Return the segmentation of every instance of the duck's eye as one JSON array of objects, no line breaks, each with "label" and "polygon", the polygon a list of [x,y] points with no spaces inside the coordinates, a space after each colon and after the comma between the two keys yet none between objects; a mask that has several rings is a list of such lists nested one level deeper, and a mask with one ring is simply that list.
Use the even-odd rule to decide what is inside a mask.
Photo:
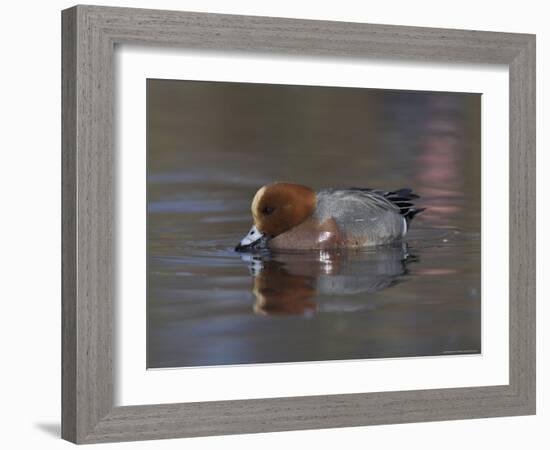
[{"label": "duck's eye", "polygon": [[266,215],[270,215],[274,210],[274,208],[267,206],[262,209],[262,214]]}]

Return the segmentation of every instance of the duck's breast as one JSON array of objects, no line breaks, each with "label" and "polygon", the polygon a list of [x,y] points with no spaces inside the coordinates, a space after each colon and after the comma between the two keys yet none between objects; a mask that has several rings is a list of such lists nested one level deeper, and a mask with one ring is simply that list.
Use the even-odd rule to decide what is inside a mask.
[{"label": "duck's breast", "polygon": [[320,250],[341,247],[343,242],[335,220],[331,218],[327,219],[320,223],[314,215],[301,224],[285,232],[269,241],[269,247],[274,250],[301,250],[316,249]]}]

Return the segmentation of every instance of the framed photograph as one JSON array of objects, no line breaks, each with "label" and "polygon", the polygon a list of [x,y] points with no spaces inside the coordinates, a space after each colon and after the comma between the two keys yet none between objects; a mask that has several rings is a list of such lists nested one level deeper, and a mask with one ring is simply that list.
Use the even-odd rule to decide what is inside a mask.
[{"label": "framed photograph", "polygon": [[90,6],[76,6],[62,12],[63,160],[62,437],[77,444],[535,414],[535,39],[534,35]]}]

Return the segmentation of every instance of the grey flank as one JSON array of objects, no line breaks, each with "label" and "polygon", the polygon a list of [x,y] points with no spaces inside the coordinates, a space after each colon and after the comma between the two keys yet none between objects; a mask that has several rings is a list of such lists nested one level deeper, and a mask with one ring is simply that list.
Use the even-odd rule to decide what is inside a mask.
[{"label": "grey flank", "polygon": [[325,189],[317,192],[317,201],[316,216],[320,223],[333,217],[340,231],[350,239],[356,237],[361,240],[366,238],[371,242],[378,244],[390,243],[403,236],[407,229],[405,218],[400,212],[400,208],[385,197],[383,192],[367,189]]}]

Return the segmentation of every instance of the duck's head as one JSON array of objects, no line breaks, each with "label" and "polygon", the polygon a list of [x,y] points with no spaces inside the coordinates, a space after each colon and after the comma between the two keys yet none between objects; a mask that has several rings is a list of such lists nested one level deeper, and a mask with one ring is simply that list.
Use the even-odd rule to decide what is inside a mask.
[{"label": "duck's head", "polygon": [[253,199],[251,208],[254,224],[250,230],[243,238],[234,250],[243,251],[266,247],[269,240],[299,225],[312,215],[316,206],[316,196],[314,191],[307,187],[302,185],[286,183],[275,183],[264,186],[258,190]]}]

